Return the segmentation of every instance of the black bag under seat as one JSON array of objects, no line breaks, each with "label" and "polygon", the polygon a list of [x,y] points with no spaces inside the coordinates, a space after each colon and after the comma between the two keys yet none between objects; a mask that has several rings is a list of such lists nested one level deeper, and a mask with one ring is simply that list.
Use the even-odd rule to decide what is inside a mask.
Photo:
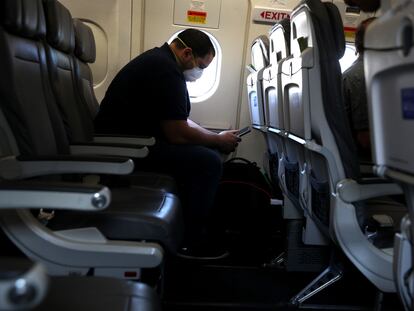
[{"label": "black bag under seat", "polygon": [[271,199],[274,198],[274,193],[269,182],[256,163],[250,161],[242,158],[233,158],[224,163],[223,175],[217,192],[213,214],[211,223],[214,230],[244,240],[248,240],[262,244],[261,243],[268,241],[277,233],[281,230],[282,216],[281,206],[271,206]]}]

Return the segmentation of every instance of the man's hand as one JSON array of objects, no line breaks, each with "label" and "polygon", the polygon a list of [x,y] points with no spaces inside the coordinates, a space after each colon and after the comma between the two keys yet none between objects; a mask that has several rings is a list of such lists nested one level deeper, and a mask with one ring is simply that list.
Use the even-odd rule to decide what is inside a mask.
[{"label": "man's hand", "polygon": [[219,150],[223,153],[228,154],[234,151],[238,144],[241,140],[242,139],[237,136],[239,130],[230,130],[226,131],[223,131],[218,134],[219,146],[218,144]]},{"label": "man's hand", "polygon": [[240,130],[231,130],[223,131],[218,134],[204,128],[189,119],[187,120],[167,120],[162,122],[161,124],[168,142],[174,144],[198,144],[217,149],[221,152],[227,154],[233,152],[241,140],[237,135]]}]

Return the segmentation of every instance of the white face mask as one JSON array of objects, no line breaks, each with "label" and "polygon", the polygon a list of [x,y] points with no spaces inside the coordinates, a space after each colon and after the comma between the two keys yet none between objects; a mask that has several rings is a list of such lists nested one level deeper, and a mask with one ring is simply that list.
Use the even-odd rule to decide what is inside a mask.
[{"label": "white face mask", "polygon": [[[189,82],[193,82],[197,80],[201,77],[203,73],[203,69],[202,69],[198,67],[194,67],[194,68],[187,70],[186,69],[183,73],[186,81]],[[187,49],[188,47],[188,46],[182,39],[177,36],[177,38]],[[194,54],[193,53],[194,62],[195,60]]]},{"label": "white face mask", "polygon": [[201,77],[203,73],[203,69],[202,69],[198,67],[194,67],[194,68],[187,70],[186,69],[183,73],[186,81],[190,82],[194,82],[195,81]]}]

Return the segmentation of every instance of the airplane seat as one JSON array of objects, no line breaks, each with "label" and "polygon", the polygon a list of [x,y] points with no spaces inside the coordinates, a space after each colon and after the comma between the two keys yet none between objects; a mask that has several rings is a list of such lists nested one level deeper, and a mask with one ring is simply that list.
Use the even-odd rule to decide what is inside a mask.
[{"label": "airplane seat", "polygon": [[[283,177],[287,192],[287,196],[296,208],[301,214],[307,211],[308,201],[309,168],[304,146],[304,140],[309,134],[309,126],[304,123],[307,116],[307,103],[309,99],[307,82],[306,77],[308,73],[308,68],[313,68],[313,63],[309,61],[311,59],[312,47],[312,42],[308,42],[310,35],[310,28],[305,25],[301,28],[296,24],[304,23],[301,15],[298,17],[291,15],[290,35],[289,42],[291,55],[283,61],[280,66],[280,91],[282,99],[282,113],[279,117],[283,120],[284,132],[284,147],[285,155],[283,159]],[[309,53],[301,53],[307,48]]]},{"label": "airplane seat", "polygon": [[287,191],[282,172],[284,172],[283,163],[285,155],[284,136],[283,108],[282,101],[283,99],[280,85],[281,65],[284,59],[290,55],[289,43],[290,39],[290,19],[285,19],[275,24],[269,32],[269,57],[270,65],[266,67],[263,73],[263,99],[265,106],[265,116],[267,131],[266,139],[270,155],[275,159],[275,168],[271,178],[276,179],[285,197]]},{"label": "airplane seat", "polygon": [[[151,241],[160,241],[170,251],[174,253],[179,245],[182,232],[181,214],[178,212],[179,206],[178,198],[168,192],[164,193],[157,193],[163,190],[170,190],[175,189],[175,182],[168,176],[157,174],[135,172],[133,176],[117,177],[116,182],[121,178],[125,179],[131,183],[131,187],[119,187],[111,175],[108,185],[112,186],[113,203],[110,209],[98,215],[88,215],[69,212],[59,212],[50,223],[50,228],[62,230],[77,224],[77,226],[85,226],[98,227],[107,238],[130,240],[143,239]],[[80,110],[87,109],[86,105],[76,105],[77,97],[75,93],[72,54],[75,49],[75,30],[70,12],[60,3],[54,0],[45,0],[44,3],[47,33],[47,42],[46,46],[49,74],[56,101],[61,115],[54,114],[51,118],[54,123],[59,123],[59,116],[62,116],[70,140],[79,141],[87,140],[93,130],[93,125],[90,121],[88,128],[82,128],[81,118],[88,119],[88,112]],[[140,206],[138,211],[146,217],[130,219],[126,216],[136,205]],[[102,181],[109,179],[104,177]],[[84,45],[82,50],[86,51]],[[131,230],[131,226],[136,229]]]},{"label": "airplane seat", "polygon": [[74,28],[72,24],[72,17],[69,11],[60,7],[57,2],[51,1],[44,1],[43,4],[45,14],[47,34],[45,47],[47,58],[47,66],[50,79],[49,79],[56,103],[61,114],[68,138],[70,143],[92,140],[93,124],[88,122],[83,113],[77,111],[82,108],[87,108],[76,104],[76,98],[72,87],[73,83],[71,73],[74,69],[70,55],[74,52],[75,44],[75,35]]},{"label": "airplane seat", "polygon": [[119,310],[132,311],[145,310],[150,311],[161,310],[160,300],[153,289],[147,284],[122,280],[106,277],[82,277],[76,276],[56,277],[49,277],[42,266],[21,258],[3,257],[0,261],[1,265],[0,272],[0,309],[9,311],[18,310],[27,310],[38,311],[43,310],[92,311]]},{"label": "airplane seat", "polygon": [[364,51],[365,76],[366,80],[368,100],[368,108],[370,119],[371,142],[376,173],[400,184],[404,191],[408,209],[408,213],[400,223],[400,231],[395,234],[393,275],[396,289],[406,310],[412,310],[414,293],[413,257],[413,244],[414,176],[414,148],[412,143],[412,134],[414,130],[413,119],[414,87],[413,83],[414,61],[414,53],[413,49],[414,35],[413,29],[414,21],[414,5],[412,1],[402,1],[400,5],[385,12],[383,16],[374,21],[367,29],[365,36]]},{"label": "airplane seat", "polygon": [[90,120],[93,120],[96,116],[99,110],[99,104],[93,91],[93,78],[92,71],[89,65],[95,62],[96,58],[96,47],[94,35],[90,27],[88,27],[81,19],[74,18],[73,20],[75,32],[75,36],[74,65],[77,90],[82,102],[86,105],[90,114]]},{"label": "airplane seat", "polygon": [[279,86],[278,84],[281,73],[279,69],[282,61],[286,58],[290,56],[290,19],[285,19],[276,23],[269,31],[269,67],[266,68],[264,72],[264,79],[263,84],[265,104],[266,104],[265,114],[266,126],[276,129],[283,130],[283,105],[281,105],[282,99]]},{"label": "airplane seat", "polygon": [[[124,310],[128,311],[145,310],[161,310],[160,299],[153,288],[144,283],[127,281],[108,277],[48,276],[46,270],[42,265],[21,257],[15,257],[3,252],[0,261],[0,310],[8,311],[19,310],[58,310],[101,311]],[[9,207],[1,204],[0,209]]]},{"label": "airplane seat", "polygon": [[[113,203],[109,209],[98,215],[81,215],[69,211],[59,213],[50,224],[51,228],[62,230],[77,223],[82,226],[98,227],[107,238],[114,239],[133,240],[142,239],[160,243],[170,251],[174,253],[179,246],[182,234],[182,226],[179,200],[175,195],[161,190],[174,190],[176,186],[174,181],[170,177],[163,175],[136,172],[131,176],[125,176],[132,185],[128,187],[118,187],[115,182],[111,182]],[[93,134],[93,122],[88,116],[87,106],[79,104],[75,84],[73,53],[76,49],[76,33],[72,17],[68,9],[56,0],[44,0],[43,5],[45,14],[47,35],[46,53],[48,62],[48,71],[55,100],[61,113],[51,115],[52,123],[59,123],[61,116],[69,141],[80,142],[91,140]],[[136,212],[142,213],[142,217],[129,218],[125,216],[138,205]],[[88,56],[93,56],[93,44],[89,43],[91,50]],[[88,52],[86,44],[80,47],[84,52]]]},{"label": "airplane seat", "polygon": [[[338,142],[338,151],[340,156],[347,161],[342,161],[346,176],[353,178],[357,176],[356,164],[354,154],[354,146],[347,120],[345,116],[342,101],[334,101],[334,98],[342,98],[342,90],[341,73],[339,63],[339,59],[343,56],[345,49],[345,41],[341,17],[336,6],[326,5],[327,14],[326,19],[320,23],[330,23],[332,34],[325,34],[325,36],[315,43],[316,48],[320,54],[318,56],[322,63],[319,68],[314,71],[313,76],[309,78],[312,95],[309,108],[311,112],[310,117],[311,134],[309,137],[317,143],[323,144],[323,140],[322,133],[324,126],[329,126],[333,134],[329,139],[334,139]],[[331,238],[335,239],[330,222],[332,209],[331,208],[329,194],[332,187],[330,183],[330,168],[323,156],[316,152],[310,152],[309,162],[310,166],[310,203],[312,212]],[[317,101],[321,101],[323,108],[314,115],[313,108]],[[324,49],[323,40],[330,40],[330,51],[321,51]],[[327,123],[319,126],[318,122],[325,116]],[[317,79],[315,82],[315,87],[310,83],[313,78]],[[319,27],[324,27],[319,25],[315,25],[315,33]],[[325,89],[329,86],[329,90]]]},{"label": "airplane seat", "polygon": [[[99,109],[99,104],[95,96],[93,85],[93,76],[89,64],[94,62],[96,57],[96,52],[95,39],[91,28],[77,18],[73,19],[75,34],[75,45],[73,61],[74,70],[73,75],[75,92],[77,96],[79,106],[79,111],[88,125],[86,128],[89,132],[86,137],[93,137],[93,141],[97,142],[105,138],[93,134],[93,121]],[[157,189],[175,194],[178,193],[176,181],[170,176],[165,174],[137,170],[125,178],[118,178],[114,180],[114,176],[104,181],[116,186],[118,184],[126,184],[135,185]],[[122,137],[115,136],[110,139],[110,142],[122,142]],[[140,161],[136,158],[135,164]]]},{"label": "airplane seat", "polygon": [[[342,113],[341,105],[327,104],[325,110],[321,105],[327,103],[335,103],[332,99],[341,97],[339,64],[338,60],[344,53],[345,43],[340,16],[335,7],[325,5],[319,8],[316,0],[310,4],[314,9],[298,9],[292,17],[291,45],[292,57],[283,64],[283,72],[282,83],[286,97],[285,122],[289,127],[288,131],[287,160],[292,165],[299,167],[300,174],[296,173],[296,178],[300,180],[296,190],[299,195],[299,202],[306,213],[318,227],[323,235],[328,239],[335,238],[330,226],[330,203],[329,194],[332,187],[330,183],[329,170],[323,155],[312,150],[313,144],[319,145],[325,140],[333,140],[335,132],[341,141],[339,145],[341,149],[335,152],[350,159],[352,165],[353,154],[348,151],[353,147],[349,134],[349,129]],[[324,23],[333,24],[332,31],[318,32]],[[320,14],[313,17],[310,11],[317,10]],[[329,49],[325,47],[321,42],[329,41]],[[334,129],[329,133],[323,129],[328,127]],[[325,114],[330,118],[324,118]]]},{"label": "airplane seat", "polygon": [[[371,242],[370,237],[360,226],[356,210],[360,209],[380,219],[395,216],[383,214],[391,207],[388,203],[367,205],[362,201],[394,193],[381,192],[389,185],[360,179],[359,168],[354,144],[342,100],[341,72],[339,62],[344,52],[345,43],[342,22],[337,7],[331,3],[323,3],[318,0],[305,0],[292,14],[292,42],[296,42],[292,47],[292,54],[298,53],[302,55],[301,66],[308,71],[303,76],[303,85],[294,84],[289,95],[294,99],[299,95],[304,105],[290,105],[294,112],[299,111],[299,116],[303,115],[303,125],[293,128],[290,122],[290,133],[295,134],[293,138],[306,148],[308,171],[310,179],[307,204],[312,218],[322,233],[338,245],[356,267],[376,286],[381,290],[387,292],[393,291],[391,271],[391,256]],[[300,67],[294,63],[284,68],[285,72],[296,73]],[[394,206],[395,209],[401,211],[401,206]],[[295,87],[302,90],[296,93]],[[376,215],[376,210],[381,212]]]},{"label": "airplane seat", "polygon": [[[25,258],[9,254],[6,240],[0,239],[0,246],[2,253],[0,260],[0,310],[119,310],[161,310],[160,301],[153,288],[143,283],[132,282],[106,277],[91,277],[67,276],[63,277],[49,276],[44,266],[38,263],[34,263]],[[82,195],[93,197],[100,194],[100,187],[92,187],[89,192],[88,187],[79,188],[77,184],[59,184],[55,182],[33,181],[25,182],[0,180],[0,214],[7,214],[8,210],[27,208],[46,207],[53,205],[45,202],[55,201],[60,202],[62,208],[84,210],[97,209],[93,205],[82,199]],[[18,148],[9,126],[2,112],[0,110],[0,137],[1,145],[0,156],[12,156]],[[70,195],[73,190],[85,192],[76,197]],[[96,248],[97,244],[85,242],[90,248]],[[100,251],[104,251],[103,242]],[[123,249],[128,253],[132,249]],[[70,239],[66,239],[66,243],[71,242]],[[53,195],[58,195],[59,199]],[[139,259],[135,256],[135,260]]]},{"label": "airplane seat", "polygon": [[[276,149],[279,164],[278,169],[278,178],[283,194],[283,216],[286,221],[287,248],[285,250],[285,266],[288,271],[319,271],[326,265],[327,257],[327,250],[319,245],[324,244],[315,238],[308,238],[315,233],[310,234],[312,225],[304,217],[298,198],[299,189],[298,166],[290,164],[287,158],[286,146],[288,143],[288,130],[285,116],[286,112],[285,107],[287,103],[286,94],[282,88],[283,73],[282,69],[285,62],[292,58],[290,51],[290,40],[291,34],[290,19],[286,19],[276,23],[269,33],[270,43],[270,57],[271,65],[264,70],[263,91],[265,103],[268,107],[267,112],[269,117],[266,118],[268,128],[267,134],[269,149]],[[312,262],[300,262],[297,260],[303,256],[315,258]]]},{"label": "airplane seat", "polygon": [[251,57],[252,63],[249,70],[252,71],[247,78],[247,83],[248,101],[251,120],[252,127],[262,131],[266,131],[265,110],[262,91],[263,73],[264,69],[269,63],[268,53],[269,41],[268,37],[264,35],[261,35],[254,40],[251,46]]},{"label": "airplane seat", "polygon": [[[285,120],[288,130],[287,159],[296,162],[300,169],[299,201],[306,217],[305,233],[308,224],[312,224],[315,229],[313,239],[322,244],[332,245],[336,238],[331,222],[334,207],[332,203],[336,184],[339,179],[338,172],[345,176],[339,150],[335,142],[337,127],[341,130],[346,124],[340,109],[342,96],[341,89],[341,72],[339,68],[339,60],[344,52],[345,44],[341,18],[336,5],[318,0],[303,0],[293,11],[291,15],[291,49],[292,57],[284,62],[282,70],[282,81],[283,91],[286,97],[285,110]],[[291,303],[300,304],[320,290],[334,283],[343,277],[343,269],[340,261],[336,255],[336,247],[331,247],[331,259],[327,268],[299,293],[291,299]],[[346,140],[343,147],[349,147]]]},{"label": "airplane seat", "polygon": [[75,310],[84,311],[110,311],[115,310],[136,311],[140,310],[155,311],[161,310],[160,300],[153,288],[144,283],[127,281],[106,277],[89,277],[69,276],[61,277],[57,276],[51,277],[47,275],[45,269],[39,264],[33,263],[26,259],[3,256],[0,261],[0,309],[9,311],[18,310],[30,310],[34,311],[53,310],[71,311]]},{"label": "airplane seat", "polygon": [[[62,9],[62,15],[56,15],[61,6],[52,1],[44,3],[50,13],[46,15],[49,32],[47,50],[52,87],[71,145],[72,152],[78,154],[87,153],[128,156],[135,159],[145,156],[148,149],[130,142],[131,137],[120,137],[116,136],[110,137],[108,141],[96,141],[93,124],[92,112],[98,104],[94,95],[91,71],[86,61],[93,61],[95,57],[95,47],[93,35],[90,29],[79,20],[77,24],[79,31],[75,31],[73,26],[69,24],[71,17],[69,10]],[[164,174],[137,171],[127,177],[106,177],[104,182],[116,186],[120,184],[125,185],[133,185],[157,189],[176,194],[177,186],[173,178]],[[66,27],[57,22],[57,18],[62,19],[66,18]],[[73,51],[85,59],[85,62],[73,56]],[[137,138],[139,143],[143,139]]]},{"label": "airplane seat", "polygon": [[45,47],[47,55],[47,66],[50,78],[51,88],[66,131],[69,142],[73,144],[91,141],[93,138],[93,123],[84,112],[88,113],[89,108],[78,103],[77,95],[74,90],[75,89],[74,68],[72,56],[75,49],[75,31],[71,14],[59,1],[44,1],[43,3],[47,32],[45,43]]},{"label": "airplane seat", "polygon": [[[49,182],[55,179],[62,181],[60,174],[127,174],[133,171],[133,162],[126,158],[86,156],[76,157],[69,154],[69,146],[63,126],[56,122],[60,119],[50,89],[45,49],[43,39],[46,33],[43,4],[40,0],[11,0],[1,2],[0,41],[0,53],[4,64],[0,77],[0,105],[5,117],[0,120],[7,121],[18,146],[19,154],[0,158],[0,172],[2,180],[19,180],[46,175],[55,175],[57,177],[44,179]],[[174,195],[154,190],[136,187],[131,191],[113,191],[114,201],[104,215],[94,212],[82,214],[82,221],[97,217],[103,229],[124,241],[112,241],[95,227],[70,228],[70,224],[63,230],[53,231],[43,225],[28,211],[11,212],[2,216],[0,220],[4,230],[15,244],[31,258],[41,261],[47,266],[50,272],[55,274],[70,273],[86,274],[91,268],[97,273],[115,273],[116,267],[124,270],[158,266],[163,261],[164,249],[174,253],[179,246],[182,236],[182,217],[179,203]],[[40,201],[45,204],[44,208],[56,209],[66,204],[66,200],[59,201],[52,198],[48,201]],[[108,202],[108,195],[98,195],[90,200],[98,206]],[[78,191],[87,193],[86,189],[96,186],[78,184]],[[72,196],[83,196],[74,190]],[[112,220],[116,226],[110,226]],[[63,54],[53,54],[59,57]],[[88,242],[94,245],[88,247]]]},{"label": "airplane seat", "polygon": [[[154,289],[145,283],[128,281],[105,277],[80,277],[72,276],[70,277],[52,277],[50,280],[50,290],[47,297],[32,311],[50,310],[73,311],[73,310],[84,311],[110,311],[114,310],[137,311],[162,311],[161,302]],[[69,292],[72,297],[68,297]]]},{"label": "airplane seat", "polygon": [[[31,6],[37,9],[38,5],[38,1],[27,1],[23,3],[20,1],[10,2],[6,7],[5,1],[1,9],[2,16],[0,44],[0,51],[3,65],[0,81],[3,87],[1,93],[2,99],[1,103],[4,110],[10,112],[8,119],[13,131],[17,133],[21,132],[22,127],[19,120],[18,115],[23,113],[30,114],[18,103],[27,96],[35,98],[36,90],[41,89],[42,85],[40,80],[35,78],[42,75],[42,68],[41,63],[44,59],[44,50],[39,40],[46,35],[43,11],[38,11],[36,15],[27,16],[23,16],[21,8],[23,4],[27,7]],[[28,140],[39,142],[43,139],[54,141],[53,131],[51,130],[41,138],[34,133],[26,131],[26,135],[31,137],[25,139],[21,136],[18,136],[19,148],[21,154],[33,153],[37,154],[42,153],[46,154],[54,151],[50,145],[46,144],[39,144],[40,150],[32,146]],[[26,66],[25,74],[20,80],[16,79],[12,72]],[[37,97],[39,101],[46,102],[45,94],[39,94]],[[49,130],[48,123],[41,125],[43,129]],[[33,80],[33,84],[27,82]],[[14,85],[14,87],[9,87],[9,85]],[[44,95],[43,99],[40,95]],[[29,122],[33,122],[28,118]]]}]

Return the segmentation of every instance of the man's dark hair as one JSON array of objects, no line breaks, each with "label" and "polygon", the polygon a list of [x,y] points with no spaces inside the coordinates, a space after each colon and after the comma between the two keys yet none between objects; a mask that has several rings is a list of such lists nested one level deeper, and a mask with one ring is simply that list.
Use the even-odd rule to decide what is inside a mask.
[{"label": "man's dark hair", "polygon": [[367,19],[366,19],[360,23],[358,27],[357,28],[355,35],[355,43],[356,51],[361,55],[363,54],[364,50],[364,38],[366,29],[371,22],[376,19],[375,17],[371,17]]},{"label": "man's dark hair", "polygon": [[380,0],[344,0],[345,4],[349,6],[354,6],[359,7],[362,11],[367,12],[374,12],[378,10],[380,6]]},{"label": "man's dark hair", "polygon": [[174,39],[173,41],[180,49],[185,48],[185,45],[191,48],[195,56],[203,58],[210,53],[215,57],[215,50],[213,45],[208,35],[200,30],[189,28],[179,33],[178,37],[186,44],[184,45],[178,38]]}]

